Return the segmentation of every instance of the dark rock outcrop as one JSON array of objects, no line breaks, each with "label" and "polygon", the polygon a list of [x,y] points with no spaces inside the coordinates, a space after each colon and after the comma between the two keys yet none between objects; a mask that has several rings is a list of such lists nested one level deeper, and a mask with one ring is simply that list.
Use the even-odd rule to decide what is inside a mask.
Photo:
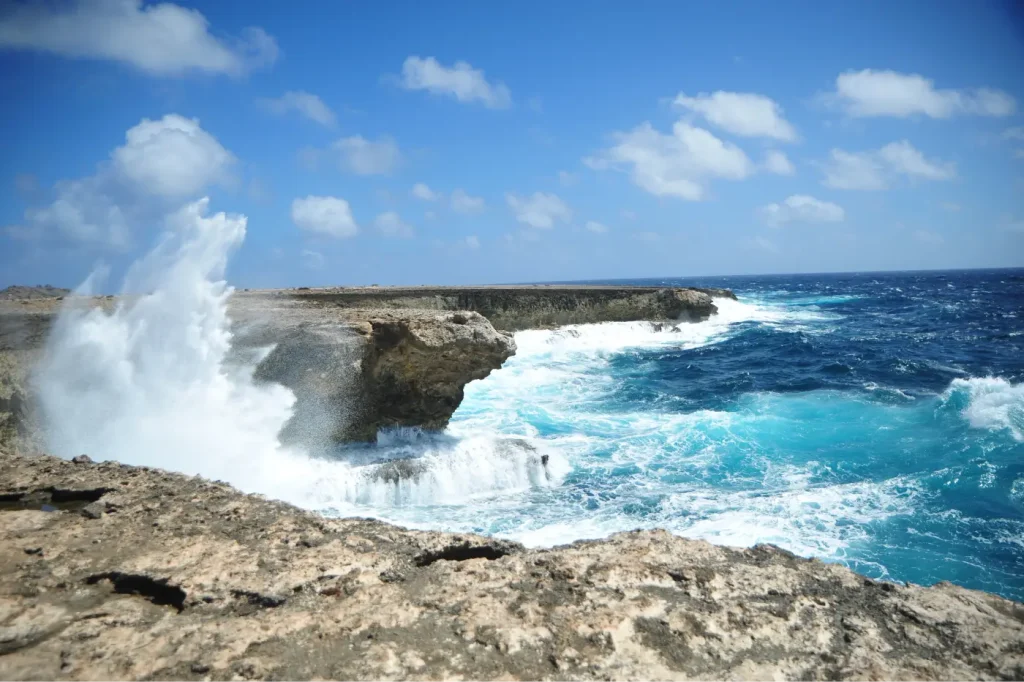
[{"label": "dark rock outcrop", "polygon": [[1022,679],[1024,670],[1024,604],[943,583],[929,588],[873,581],[839,566],[800,558],[769,545],[739,551],[651,530],[545,550],[528,550],[512,542],[470,535],[410,531],[366,519],[329,519],[197,478],[110,463],[76,465],[53,457],[18,457],[0,453],[0,679]]},{"label": "dark rock outcrop", "polygon": [[463,399],[465,384],[486,377],[516,351],[511,336],[496,331],[484,317],[472,312],[440,313],[429,311],[374,311],[351,321],[328,324],[312,321],[300,322],[293,328],[281,328],[280,323],[262,333],[277,341],[273,351],[260,363],[255,378],[280,383],[292,389],[297,397],[295,416],[282,434],[284,440],[307,441],[318,434],[327,434],[335,441],[374,440],[380,428],[399,426],[416,426],[428,429],[443,429]]}]

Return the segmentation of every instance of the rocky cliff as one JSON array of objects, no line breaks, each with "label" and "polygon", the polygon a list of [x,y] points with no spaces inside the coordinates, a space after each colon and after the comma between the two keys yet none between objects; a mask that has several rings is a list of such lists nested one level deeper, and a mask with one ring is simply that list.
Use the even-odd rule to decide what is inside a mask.
[{"label": "rocky cliff", "polygon": [[736,297],[730,290],[717,289],[612,286],[549,285],[509,285],[477,287],[362,287],[295,290],[287,295],[312,304],[342,308],[460,310],[477,312],[486,317],[497,329],[511,331],[526,329],[613,321],[666,320],[702,321],[717,312],[712,297]]},{"label": "rocky cliff", "polygon": [[0,679],[1021,679],[1024,675],[1024,605],[945,583],[930,587],[875,582],[839,566],[799,558],[768,545],[739,551],[657,532],[635,532],[548,550],[528,550],[514,543],[474,536],[410,531],[370,520],[325,518],[196,478],[110,463],[76,463],[49,457],[26,458],[0,453]]},{"label": "rocky cliff", "polygon": [[[460,404],[466,383],[486,377],[516,351],[508,330],[589,322],[648,320],[703,320],[717,311],[711,296],[733,296],[730,291],[639,287],[511,286],[463,288],[448,287],[308,289],[235,292],[230,301],[230,314],[235,323],[235,347],[240,354],[261,347],[274,349],[260,361],[257,379],[278,382],[294,390],[297,398],[295,416],[282,437],[319,446],[319,441],[373,440],[381,427],[414,426],[430,429],[442,429]],[[27,369],[35,360],[61,303],[57,298],[32,297],[18,300],[0,300],[0,443],[26,438],[31,431]],[[111,296],[93,299],[92,304],[110,307],[117,303]]]}]

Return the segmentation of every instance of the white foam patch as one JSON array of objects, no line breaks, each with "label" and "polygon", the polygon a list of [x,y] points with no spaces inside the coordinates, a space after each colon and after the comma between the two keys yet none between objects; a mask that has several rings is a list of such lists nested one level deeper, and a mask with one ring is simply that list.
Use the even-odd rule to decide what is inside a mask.
[{"label": "white foam patch", "polygon": [[718,489],[698,488],[673,494],[664,499],[656,512],[642,518],[613,511],[600,511],[586,518],[534,523],[528,520],[514,530],[498,534],[532,547],[566,544],[581,539],[601,539],[626,530],[663,528],[682,536],[734,547],[750,547],[760,543],[771,543],[800,555],[835,560],[844,560],[853,546],[870,538],[865,526],[899,516],[908,516],[915,513],[921,491],[917,483],[900,478],[879,482],[861,482],[837,485],[812,485],[804,472],[791,470],[788,481],[774,488],[725,492]]},{"label": "white foam patch", "polygon": [[1007,430],[1016,441],[1024,441],[1024,384],[1013,384],[1001,377],[984,377],[982,378],[954,379],[943,397],[948,401],[956,392],[965,392],[968,397],[968,402],[962,413],[972,427],[994,430]]},{"label": "white foam patch", "polygon": [[397,507],[470,504],[482,497],[521,493],[532,488],[546,488],[558,486],[571,467],[560,453],[541,442],[490,436],[470,436],[459,438],[426,436],[421,439],[387,442],[361,450],[348,448],[343,453],[352,468],[352,475],[335,481],[324,492],[322,507],[357,506],[382,511]]}]

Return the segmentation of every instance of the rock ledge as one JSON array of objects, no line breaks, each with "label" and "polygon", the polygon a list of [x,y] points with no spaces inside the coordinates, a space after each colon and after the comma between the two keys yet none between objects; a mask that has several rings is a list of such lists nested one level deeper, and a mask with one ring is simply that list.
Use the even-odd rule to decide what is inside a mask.
[{"label": "rock ledge", "polygon": [[769,545],[740,551],[675,537],[663,531],[634,532],[549,550],[529,550],[510,542],[469,535],[409,531],[363,518],[332,520],[197,478],[108,462],[98,464],[0,453],[0,676],[5,679],[524,679],[1021,679],[1024,675],[1024,605],[944,583],[929,588],[874,582],[836,565],[801,559]]}]

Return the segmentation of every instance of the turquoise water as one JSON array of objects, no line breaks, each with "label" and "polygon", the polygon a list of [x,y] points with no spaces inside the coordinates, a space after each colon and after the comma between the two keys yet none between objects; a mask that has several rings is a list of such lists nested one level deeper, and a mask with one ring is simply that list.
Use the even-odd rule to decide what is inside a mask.
[{"label": "turquoise water", "polygon": [[[635,281],[639,284],[698,284],[733,287],[741,301],[719,300],[720,314],[708,322],[659,331],[644,323],[617,323],[517,333],[518,354],[488,378],[470,385],[446,435],[437,438],[397,433],[383,441],[378,452],[423,459],[432,473],[419,485],[355,496],[361,512],[413,526],[480,532],[543,547],[635,528],[663,527],[682,535],[740,547],[768,541],[805,556],[840,562],[873,577],[930,584],[942,579],[1024,600],[1024,271],[1000,271]],[[516,436],[549,457],[545,467],[496,453],[495,442],[504,436]]]}]

